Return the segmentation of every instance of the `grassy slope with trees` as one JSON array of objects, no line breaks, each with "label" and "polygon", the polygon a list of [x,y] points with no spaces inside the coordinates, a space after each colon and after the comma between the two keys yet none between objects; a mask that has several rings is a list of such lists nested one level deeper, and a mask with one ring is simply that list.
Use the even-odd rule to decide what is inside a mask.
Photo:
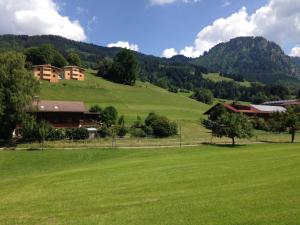
[{"label": "grassy slope with trees", "polygon": [[89,70],[86,75],[86,79],[84,82],[72,81],[66,81],[62,80],[59,84],[51,84],[47,82],[42,82],[40,95],[41,99],[56,100],[64,100],[83,101],[89,107],[95,104],[98,104],[103,107],[111,105],[115,106],[118,110],[120,115],[124,114],[127,120],[134,121],[137,116],[146,117],[149,112],[153,111],[166,116],[172,120],[185,120],[195,122],[199,120],[203,112],[209,108],[209,106],[175,93],[171,93],[163,89],[146,82],[140,82],[139,80],[135,86],[130,86],[114,83],[95,76],[95,72]]},{"label": "grassy slope with trees", "polygon": [[299,174],[300,166],[299,162],[300,158],[299,144],[267,144],[243,146],[234,149],[223,147],[205,146],[198,148],[154,150],[140,149],[117,150],[85,149],[38,151],[33,152],[23,151],[0,151],[0,224],[6,225],[19,224],[72,224],[139,225],[143,224],[160,225],[170,224],[175,225],[188,224],[192,225],[255,224],[282,224],[291,225],[300,223],[300,181]]}]

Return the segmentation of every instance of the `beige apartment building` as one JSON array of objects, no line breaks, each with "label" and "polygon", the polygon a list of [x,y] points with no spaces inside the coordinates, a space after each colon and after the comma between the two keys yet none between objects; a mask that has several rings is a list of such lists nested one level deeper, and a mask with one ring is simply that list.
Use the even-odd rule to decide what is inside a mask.
[{"label": "beige apartment building", "polygon": [[60,75],[62,71],[60,68],[55,67],[48,64],[44,65],[39,65],[33,66],[33,72],[35,77],[39,80],[43,80],[48,81],[52,83],[57,83],[61,79],[60,76]]},{"label": "beige apartment building", "polygon": [[65,66],[63,69],[63,71],[64,79],[69,80],[75,80],[84,81],[85,79],[85,69],[82,68],[77,66]]}]

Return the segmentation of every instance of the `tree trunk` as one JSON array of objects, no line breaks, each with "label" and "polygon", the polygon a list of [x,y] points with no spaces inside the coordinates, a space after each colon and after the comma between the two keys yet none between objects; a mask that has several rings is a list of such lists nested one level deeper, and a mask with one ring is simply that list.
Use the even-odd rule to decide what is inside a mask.
[{"label": "tree trunk", "polygon": [[235,139],[236,138],[232,137],[232,146],[235,146]]},{"label": "tree trunk", "polygon": [[292,143],[294,143],[295,139],[295,129],[292,129],[291,131],[292,139]]}]

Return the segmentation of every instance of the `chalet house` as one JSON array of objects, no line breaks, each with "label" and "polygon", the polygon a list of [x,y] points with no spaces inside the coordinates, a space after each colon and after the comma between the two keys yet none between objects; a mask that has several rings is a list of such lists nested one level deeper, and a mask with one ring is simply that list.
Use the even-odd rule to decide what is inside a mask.
[{"label": "chalet house", "polygon": [[40,101],[34,101],[31,107],[27,111],[27,113],[31,114],[36,117],[38,121],[42,121],[42,120],[47,122],[52,126],[56,128],[75,128],[82,127],[95,126],[99,117],[99,113],[90,113],[86,108],[83,102],[69,101],[50,101],[42,100]]},{"label": "chalet house", "polygon": [[296,99],[294,100],[286,100],[272,101],[263,103],[263,105],[281,106],[285,107],[292,106],[299,106],[300,104],[300,99]]},{"label": "chalet house", "polygon": [[220,106],[223,106],[228,112],[237,113],[242,113],[246,115],[251,118],[257,119],[258,118],[262,118],[267,120],[272,113],[281,112],[285,112],[286,110],[284,107],[280,106],[257,105],[244,105],[236,103],[230,103],[232,104],[226,103],[218,103],[203,114],[205,115],[209,115]]},{"label": "chalet house", "polygon": [[68,80],[75,80],[84,81],[85,79],[85,69],[82,68],[77,66],[65,66],[63,69],[63,74],[65,79]]},{"label": "chalet house", "polygon": [[39,65],[33,66],[33,72],[35,77],[39,80],[44,80],[48,81],[52,83],[57,83],[61,79],[60,77],[62,70],[59,68],[52,66],[48,64],[44,65]]}]

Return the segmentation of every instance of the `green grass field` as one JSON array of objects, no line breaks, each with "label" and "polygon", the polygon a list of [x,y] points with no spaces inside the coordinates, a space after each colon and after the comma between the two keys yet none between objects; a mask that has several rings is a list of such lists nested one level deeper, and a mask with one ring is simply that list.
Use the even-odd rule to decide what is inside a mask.
[{"label": "green grass field", "polygon": [[101,78],[94,76],[92,71],[88,71],[86,78],[86,81],[62,81],[58,84],[51,84],[47,82],[42,82],[40,97],[45,100],[60,100],[83,101],[88,107],[94,104],[98,104],[103,107],[111,105],[115,106],[119,110],[120,114],[124,114],[129,122],[135,120],[137,116],[145,117],[149,112],[153,111],[166,116],[172,120],[176,120],[199,121],[202,114],[209,106],[198,102],[182,95],[171,93],[166,90],[153,85],[149,83],[137,82],[136,86],[129,86],[112,83]]},{"label": "green grass field", "polygon": [[104,150],[100,149],[28,151],[0,151],[0,224],[5,225],[65,224],[80,225],[86,224],[121,225],[141,225],[145,224],[158,225],[238,225],[258,225],[262,224],[293,225],[300,224],[300,144],[264,144],[260,145],[239,146],[235,148],[210,146],[204,146],[195,148],[169,149]]},{"label": "green grass field", "polygon": [[[232,78],[224,77],[220,76],[220,74],[218,73],[208,73],[210,74],[205,74],[202,76],[206,79],[208,79],[214,82],[229,81],[234,81]],[[235,81],[236,83],[237,83],[242,86],[246,87],[250,87],[251,85],[249,81],[239,82]]]}]

